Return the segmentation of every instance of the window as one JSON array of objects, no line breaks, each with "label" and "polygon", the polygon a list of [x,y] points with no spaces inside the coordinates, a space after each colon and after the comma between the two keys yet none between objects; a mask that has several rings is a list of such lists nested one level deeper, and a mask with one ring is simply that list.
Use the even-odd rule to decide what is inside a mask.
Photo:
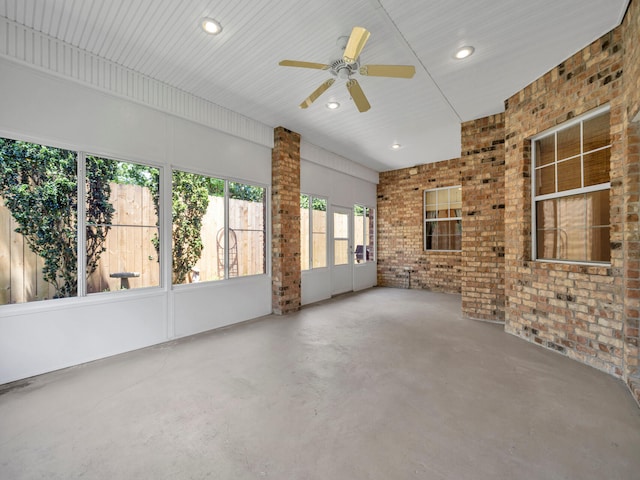
[{"label": "window", "polygon": [[322,268],[327,266],[327,199],[303,194],[300,197],[301,244],[301,270],[308,270],[314,268]]},{"label": "window", "polygon": [[[64,297],[72,297],[78,295],[77,248],[77,212],[78,194],[77,153],[71,151],[32,143],[0,138],[0,304],[20,303]],[[97,205],[98,210],[109,211],[108,206]],[[105,187],[104,183],[95,192],[100,195]]]},{"label": "window", "polygon": [[350,218],[350,211],[339,207],[333,207],[333,266],[348,265],[350,260],[350,253],[352,253],[350,246],[350,236],[349,232],[350,228],[349,222]]},{"label": "window", "polygon": [[220,280],[234,277],[261,274],[266,272],[265,188],[182,171],[174,170],[172,175],[173,201],[173,284],[181,284]]},{"label": "window", "polygon": [[375,261],[375,209],[360,205],[354,205],[354,242],[355,246],[354,255],[354,259],[356,263],[363,263]]},{"label": "window", "polygon": [[455,186],[428,190],[424,191],[424,250],[433,250],[456,251],[461,250],[462,227],[462,207],[461,186]]},{"label": "window", "polygon": [[87,293],[160,286],[158,199],[160,169],[148,166],[87,155],[85,163],[86,167],[86,239]]},{"label": "window", "polygon": [[[33,143],[0,138],[0,304],[21,303],[124,289],[159,285],[160,269],[158,261],[158,190],[159,168],[118,161]],[[78,264],[84,265],[79,273]]]},{"label": "window", "polygon": [[609,209],[609,172],[611,143],[610,138],[609,111],[602,109],[570,122],[552,131],[532,139],[534,172],[533,181],[534,203],[534,251],[537,259],[579,262],[609,263],[610,259],[609,232],[610,228]]},{"label": "window", "polygon": [[[28,142],[0,138],[0,305],[161,286],[160,207],[162,203],[160,183],[161,168],[101,157]],[[182,171],[174,170],[172,174],[172,282],[176,284],[215,280],[248,275],[265,274],[266,267],[266,188]]]}]

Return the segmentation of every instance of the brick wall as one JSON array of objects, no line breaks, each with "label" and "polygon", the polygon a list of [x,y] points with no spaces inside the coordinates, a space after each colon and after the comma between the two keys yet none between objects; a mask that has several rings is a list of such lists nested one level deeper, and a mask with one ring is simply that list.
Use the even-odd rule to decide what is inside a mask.
[{"label": "brick wall", "polygon": [[633,0],[623,22],[624,57],[623,61],[624,73],[625,137],[625,155],[623,188],[624,192],[624,219],[625,223],[623,244],[625,253],[624,288],[624,359],[628,384],[640,404],[640,352],[638,346],[639,342],[640,304],[640,199],[640,117],[640,55],[640,2]]},{"label": "brick wall", "polygon": [[[410,280],[411,288],[462,294],[462,311],[466,317],[499,321],[504,320],[504,116],[500,114],[464,123],[462,127],[462,158],[381,173],[378,188],[378,285],[408,288]],[[427,189],[462,185],[462,252],[424,251],[423,212],[423,192]]]},{"label": "brick wall", "polygon": [[462,160],[456,159],[414,167],[380,173],[377,195],[378,216],[377,220],[378,232],[378,285],[406,288],[412,288],[454,293],[461,293],[462,262],[460,252],[423,251],[423,190],[462,185]]},{"label": "brick wall", "polygon": [[[507,332],[627,380],[640,403],[640,184],[640,0],[632,0],[622,25],[595,41],[507,100],[505,114],[480,119],[462,124],[462,158],[380,174],[378,190],[378,285],[408,287],[408,269],[411,274],[411,287],[462,293],[463,315],[473,318],[504,320]],[[604,104],[609,104],[612,142],[610,172],[611,266],[548,263],[531,261],[531,154],[530,137]],[[463,229],[462,252],[427,252],[423,251],[422,196],[424,189],[463,185]]]},{"label": "brick wall", "polygon": [[[506,331],[617,376],[623,376],[623,276],[624,258],[622,246],[624,225],[622,212],[624,202],[623,181],[625,160],[623,136],[623,99],[622,28],[617,28],[591,44],[506,101],[505,249]],[[606,103],[610,103],[612,144],[611,155],[611,267],[532,262],[531,241],[531,174],[530,137]]]},{"label": "brick wall", "polygon": [[278,126],[274,131],[274,147],[272,153],[272,194],[271,199],[272,219],[272,295],[273,313],[278,314],[284,314],[299,310],[301,303],[300,238],[300,135]]}]

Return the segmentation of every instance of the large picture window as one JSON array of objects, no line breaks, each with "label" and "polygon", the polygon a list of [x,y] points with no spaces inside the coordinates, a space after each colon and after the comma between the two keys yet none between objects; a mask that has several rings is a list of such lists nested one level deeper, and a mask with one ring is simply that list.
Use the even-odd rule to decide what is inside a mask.
[{"label": "large picture window", "polygon": [[600,109],[532,139],[534,173],[533,179],[534,207],[533,223],[536,234],[533,240],[536,259],[543,260],[604,263],[610,262],[610,248],[609,237],[610,223],[609,210],[610,125],[608,109]]},{"label": "large picture window", "polygon": [[158,188],[159,169],[146,166],[93,156],[29,142],[0,138],[0,305],[68,297],[110,291],[159,285]]},{"label": "large picture window", "polygon": [[265,188],[182,171],[175,170],[172,175],[173,179],[173,253],[172,266],[174,284],[180,284],[219,280],[241,276],[264,274],[266,270]]},{"label": "large picture window", "polygon": [[[161,168],[113,159],[27,142],[0,138],[0,305],[161,286],[161,210],[163,192],[160,186]],[[266,273],[266,188],[174,169],[170,193],[172,213],[171,268],[173,285]]]},{"label": "large picture window", "polygon": [[301,270],[308,270],[312,268],[322,268],[327,266],[327,199],[304,194],[302,194],[300,198],[301,243]]},{"label": "large picture window", "polygon": [[424,250],[433,250],[456,251],[461,250],[462,227],[462,190],[460,186],[455,186],[428,190],[424,191]]}]

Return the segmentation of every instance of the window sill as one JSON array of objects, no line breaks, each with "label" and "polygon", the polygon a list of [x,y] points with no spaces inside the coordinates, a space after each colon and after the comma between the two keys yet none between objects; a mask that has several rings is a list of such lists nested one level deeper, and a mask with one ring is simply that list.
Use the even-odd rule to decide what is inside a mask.
[{"label": "window sill", "polygon": [[611,275],[611,263],[604,263],[585,262],[569,261],[537,259],[532,262],[536,267],[549,270],[552,269],[574,273],[578,273],[598,275],[609,276]]}]

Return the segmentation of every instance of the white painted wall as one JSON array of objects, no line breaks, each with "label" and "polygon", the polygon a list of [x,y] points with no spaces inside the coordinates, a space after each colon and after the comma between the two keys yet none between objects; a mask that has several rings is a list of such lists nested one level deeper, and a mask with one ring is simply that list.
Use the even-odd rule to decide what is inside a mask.
[{"label": "white painted wall", "polygon": [[[52,300],[28,304],[0,306],[0,384],[155,344],[175,338],[250,319],[271,313],[271,279],[269,274],[191,286],[113,292],[81,298]],[[127,160],[149,163],[165,167],[177,166],[205,173],[249,181],[268,186],[271,181],[271,151],[268,146],[257,144],[181,118],[0,58],[0,135]]]},{"label": "white painted wall", "polygon": [[175,287],[173,292],[175,337],[182,337],[259,317],[271,313],[271,277],[266,275],[241,278],[235,278],[225,282],[216,282],[212,284],[187,285]]},{"label": "white painted wall", "polygon": [[[147,79],[137,79],[135,84],[155,87],[156,91],[117,89],[120,83],[103,82],[93,74],[75,77],[58,71],[53,75],[41,66],[33,68],[0,55],[0,135],[125,160],[142,162],[164,167],[166,173],[173,166],[200,172],[270,186],[272,137],[268,127],[210,104],[206,104]],[[28,304],[0,306],[0,384],[67,367],[269,314],[271,310],[271,277],[264,275],[196,285],[105,293],[82,298],[52,300]],[[301,187],[303,192],[327,197],[330,204],[351,207],[354,203],[376,206],[377,172],[302,141]],[[307,304],[331,297],[331,268],[325,268],[302,273],[302,303]],[[375,263],[354,267],[354,290],[376,285]],[[95,71],[118,72],[118,78],[134,78],[135,74],[106,64]],[[146,96],[157,109],[143,105]],[[166,267],[163,276],[168,279],[170,270]],[[165,209],[165,220],[171,216]],[[96,65],[104,61],[93,59]]]},{"label": "white painted wall", "polygon": [[[336,205],[351,209],[356,204],[371,206],[375,207],[377,198],[377,173],[365,167],[354,163],[306,143],[301,142],[301,192],[328,198],[329,207]],[[332,294],[332,270],[330,266],[325,268],[302,272],[302,301],[303,305],[330,298]],[[353,265],[353,291],[375,286],[377,282],[376,263]],[[330,265],[332,254],[332,243],[329,238],[328,252]],[[343,170],[339,172],[336,168]]]}]

